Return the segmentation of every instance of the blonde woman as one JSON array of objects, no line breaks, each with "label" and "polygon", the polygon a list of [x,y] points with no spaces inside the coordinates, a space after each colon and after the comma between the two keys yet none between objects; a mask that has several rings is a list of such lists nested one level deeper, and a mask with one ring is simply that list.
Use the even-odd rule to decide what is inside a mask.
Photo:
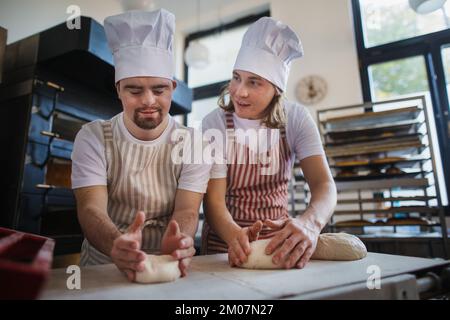
[{"label": "blonde woman", "polygon": [[[202,253],[209,254],[228,252],[229,264],[240,265],[246,261],[250,251],[249,243],[259,236],[272,238],[266,249],[267,255],[275,252],[273,262],[283,268],[303,268],[314,252],[319,234],[331,216],[336,202],[336,189],[325,157],[317,127],[305,107],[287,101],[283,98],[292,60],[301,57],[303,53],[299,38],[291,28],[271,18],[263,17],[250,26],[244,37],[234,68],[232,79],[222,93],[218,108],[205,117],[202,126],[204,132],[213,129],[220,131],[224,140],[223,158],[225,162],[216,161],[213,167],[204,201],[206,219],[202,233]],[[312,194],[308,208],[300,217],[290,217],[288,213],[288,185],[296,156],[300,161],[301,167]]]}]

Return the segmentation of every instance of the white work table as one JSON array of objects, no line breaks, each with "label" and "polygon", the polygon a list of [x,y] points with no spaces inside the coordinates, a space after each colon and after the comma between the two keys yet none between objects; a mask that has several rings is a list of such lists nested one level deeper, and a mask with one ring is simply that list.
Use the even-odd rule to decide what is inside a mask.
[{"label": "white work table", "polygon": [[346,292],[354,292],[356,298],[397,298],[392,296],[380,295],[380,290],[367,290],[367,279],[371,275],[369,266],[378,266],[381,273],[381,286],[387,287],[392,279],[403,279],[407,281],[401,285],[410,286],[415,284],[415,278],[411,273],[450,265],[448,261],[372,253],[365,258],[357,261],[310,261],[304,269],[278,270],[248,270],[229,267],[226,254],[194,257],[188,276],[169,283],[153,284],[142,284],[130,283],[120,271],[113,264],[93,266],[81,268],[81,290],[68,290],[66,283],[70,274],[66,274],[66,269],[55,269],[51,271],[50,278],[39,299],[141,299],[164,300],[217,300],[278,299],[328,298],[334,297],[330,292],[338,292],[344,288],[349,288]]}]

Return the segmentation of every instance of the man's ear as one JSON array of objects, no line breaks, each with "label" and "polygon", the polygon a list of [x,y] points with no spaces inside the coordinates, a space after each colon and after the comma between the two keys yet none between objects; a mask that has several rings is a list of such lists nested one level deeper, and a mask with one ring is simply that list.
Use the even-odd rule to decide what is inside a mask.
[{"label": "man's ear", "polygon": [[120,90],[120,82],[119,80],[116,84],[116,88],[117,94],[119,99],[121,99]]},{"label": "man's ear", "polygon": [[174,80],[172,80],[173,89],[174,91],[177,87],[177,82]]}]

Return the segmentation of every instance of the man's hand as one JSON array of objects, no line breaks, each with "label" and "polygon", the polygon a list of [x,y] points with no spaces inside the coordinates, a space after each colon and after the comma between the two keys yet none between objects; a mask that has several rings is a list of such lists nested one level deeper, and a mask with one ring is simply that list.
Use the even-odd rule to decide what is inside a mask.
[{"label": "man's hand", "polygon": [[192,259],[195,253],[194,242],[191,236],[181,233],[178,223],[174,220],[171,220],[168,225],[166,232],[165,232],[161,242],[161,254],[167,254],[178,260],[179,260],[179,268],[181,272],[182,277],[186,276],[188,268]]},{"label": "man's hand", "polygon": [[230,266],[239,266],[246,262],[248,256],[251,252],[250,242],[254,241],[258,239],[259,233],[262,229],[263,223],[259,220],[249,227],[241,228],[229,239],[231,239],[228,243],[228,259]]},{"label": "man's hand", "polygon": [[269,255],[275,252],[273,259],[274,263],[287,269],[295,267],[300,269],[304,267],[311,257],[316,248],[320,230],[312,223],[306,219],[298,218],[288,218],[280,220],[266,220],[263,224],[272,229],[279,230],[274,235],[272,239],[266,248],[265,253]]},{"label": "man's hand", "polygon": [[110,256],[112,260],[121,271],[125,272],[130,282],[131,281],[135,281],[135,274],[144,270],[144,261],[146,258],[146,254],[140,250],[142,241],[142,230],[145,220],[145,212],[139,211],[136,216],[134,222],[131,224],[126,232],[114,240]]}]

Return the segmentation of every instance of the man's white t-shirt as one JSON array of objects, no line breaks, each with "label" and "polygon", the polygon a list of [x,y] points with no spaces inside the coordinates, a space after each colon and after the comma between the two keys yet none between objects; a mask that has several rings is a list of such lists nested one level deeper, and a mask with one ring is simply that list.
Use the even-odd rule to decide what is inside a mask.
[{"label": "man's white t-shirt", "polygon": [[[91,186],[100,185],[107,185],[107,166],[105,152],[105,147],[102,124],[103,120],[97,120],[84,125],[77,135],[74,144],[72,155],[72,188],[74,189]],[[190,164],[182,163],[181,171],[178,185],[178,189],[201,193],[205,193],[207,187],[211,165],[199,163]],[[168,125],[161,135],[157,139],[150,141],[142,141],[135,138],[128,130],[125,126],[123,118],[123,112],[112,118],[114,136],[119,135],[120,139],[124,139],[129,142],[143,145],[154,146],[170,143],[172,134],[176,129],[183,128],[169,115]],[[191,132],[195,129],[187,128]]]},{"label": "man's white t-shirt", "polygon": [[[291,153],[292,158],[296,158],[302,160],[308,157],[316,155],[325,155],[317,126],[306,108],[299,104],[285,101],[284,106],[287,117],[286,136]],[[223,133],[226,131],[225,112],[222,108],[217,108],[206,116],[202,122],[202,131],[205,132],[210,129],[217,129]],[[253,152],[255,148],[260,152],[265,152],[260,146],[265,146],[268,150],[271,146],[272,141],[279,141],[280,130],[276,129],[267,129],[269,134],[266,142],[256,146],[251,144],[245,135],[236,134],[236,143],[247,145]],[[238,117],[234,112],[233,117],[235,130],[239,130],[258,129],[262,128],[261,124],[261,120],[251,120]],[[227,164],[215,164],[212,166],[210,178],[223,178],[227,176]]]}]

